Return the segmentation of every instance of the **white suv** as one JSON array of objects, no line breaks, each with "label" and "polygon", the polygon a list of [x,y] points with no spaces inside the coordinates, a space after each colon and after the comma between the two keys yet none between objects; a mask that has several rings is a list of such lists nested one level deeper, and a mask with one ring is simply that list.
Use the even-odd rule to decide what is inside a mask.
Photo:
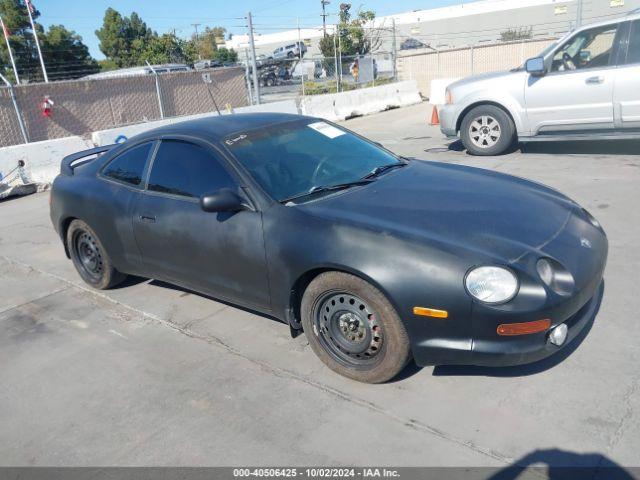
[{"label": "white suv", "polygon": [[505,152],[517,141],[578,140],[640,138],[640,13],[635,12],[625,17],[585,26],[570,33],[544,50],[539,57],[528,60],[525,65],[512,71],[473,76],[451,84],[446,92],[447,104],[440,111],[441,131],[451,138],[459,135],[468,152],[477,155],[496,155]]},{"label": "white suv", "polygon": [[306,45],[302,42],[296,42],[293,44],[288,45],[275,49],[271,57],[276,60],[287,58],[292,59],[292,58],[301,57],[306,53],[307,49]]}]

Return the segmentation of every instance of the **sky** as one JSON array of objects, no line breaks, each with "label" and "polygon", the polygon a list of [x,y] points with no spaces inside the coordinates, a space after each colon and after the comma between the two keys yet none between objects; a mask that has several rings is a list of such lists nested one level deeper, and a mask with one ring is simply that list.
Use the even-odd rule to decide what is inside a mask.
[{"label": "sky", "polygon": [[[322,10],[320,0],[112,0],[31,0],[41,13],[38,21],[46,27],[53,24],[61,24],[81,35],[85,44],[89,46],[91,54],[98,59],[104,58],[99,49],[99,43],[94,31],[100,28],[105,11],[109,6],[128,16],[135,10],[151,28],[161,34],[175,30],[176,35],[187,39],[194,31],[192,24],[199,23],[200,31],[206,26],[222,26],[232,33],[246,33],[246,22],[243,18],[249,10],[253,13],[255,30],[259,33],[268,33],[295,28],[299,17],[300,27],[314,27],[322,24],[321,14]],[[333,13],[333,17],[328,17],[327,23],[335,22],[339,4],[344,2],[353,4],[352,10],[362,9],[373,10],[379,16],[416,10],[441,7],[471,1],[464,0],[331,0],[331,4],[327,6],[327,13]]]}]

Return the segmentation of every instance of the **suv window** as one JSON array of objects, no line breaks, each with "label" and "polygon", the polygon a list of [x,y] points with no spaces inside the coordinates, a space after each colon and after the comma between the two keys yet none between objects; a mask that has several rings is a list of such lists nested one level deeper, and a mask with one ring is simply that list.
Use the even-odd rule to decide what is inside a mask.
[{"label": "suv window", "polygon": [[567,71],[598,68],[602,68],[608,66],[610,62],[617,30],[617,25],[608,25],[606,26],[583,31],[570,38],[556,53],[553,59],[552,71]]},{"label": "suv window", "polygon": [[119,155],[106,166],[102,172],[102,175],[137,187],[142,181],[143,173],[146,162],[154,143],[148,142],[132,148]]},{"label": "suv window", "polygon": [[199,145],[183,141],[173,140],[163,140],[154,159],[147,189],[154,191],[168,193],[181,196],[198,198],[204,194],[213,192],[222,188],[234,187],[234,181],[218,160],[210,151]]},{"label": "suv window", "polygon": [[631,31],[630,35],[626,62],[627,64],[640,63],[640,20],[637,20],[632,23],[631,27]]}]

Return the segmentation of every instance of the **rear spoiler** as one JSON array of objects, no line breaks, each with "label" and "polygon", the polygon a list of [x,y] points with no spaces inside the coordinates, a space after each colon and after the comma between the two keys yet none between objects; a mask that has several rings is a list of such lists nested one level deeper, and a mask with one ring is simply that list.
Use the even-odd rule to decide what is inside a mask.
[{"label": "rear spoiler", "polygon": [[61,175],[73,176],[74,172],[74,168],[82,164],[83,164],[96,159],[92,158],[75,164],[74,163],[87,157],[95,156],[96,158],[100,155],[110,150],[116,146],[116,143],[82,151],[64,157],[61,163]]}]

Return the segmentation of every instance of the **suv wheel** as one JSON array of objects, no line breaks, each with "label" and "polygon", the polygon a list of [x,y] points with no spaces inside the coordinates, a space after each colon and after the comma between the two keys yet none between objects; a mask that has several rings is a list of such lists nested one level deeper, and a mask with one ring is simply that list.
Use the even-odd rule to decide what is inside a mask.
[{"label": "suv wheel", "polygon": [[368,283],[355,276],[340,272],[326,272],[315,278],[308,286],[303,296],[301,306],[302,322],[305,334],[314,352],[329,368],[342,375],[361,382],[372,383],[381,383],[392,379],[404,368],[411,358],[408,336],[401,320],[393,307],[380,291]]},{"label": "suv wheel", "polygon": [[500,108],[492,105],[482,105],[474,108],[466,114],[462,121],[460,133],[461,139],[469,154],[484,156],[499,155],[506,152],[514,143],[516,136],[515,127],[512,120],[506,112]]}]

